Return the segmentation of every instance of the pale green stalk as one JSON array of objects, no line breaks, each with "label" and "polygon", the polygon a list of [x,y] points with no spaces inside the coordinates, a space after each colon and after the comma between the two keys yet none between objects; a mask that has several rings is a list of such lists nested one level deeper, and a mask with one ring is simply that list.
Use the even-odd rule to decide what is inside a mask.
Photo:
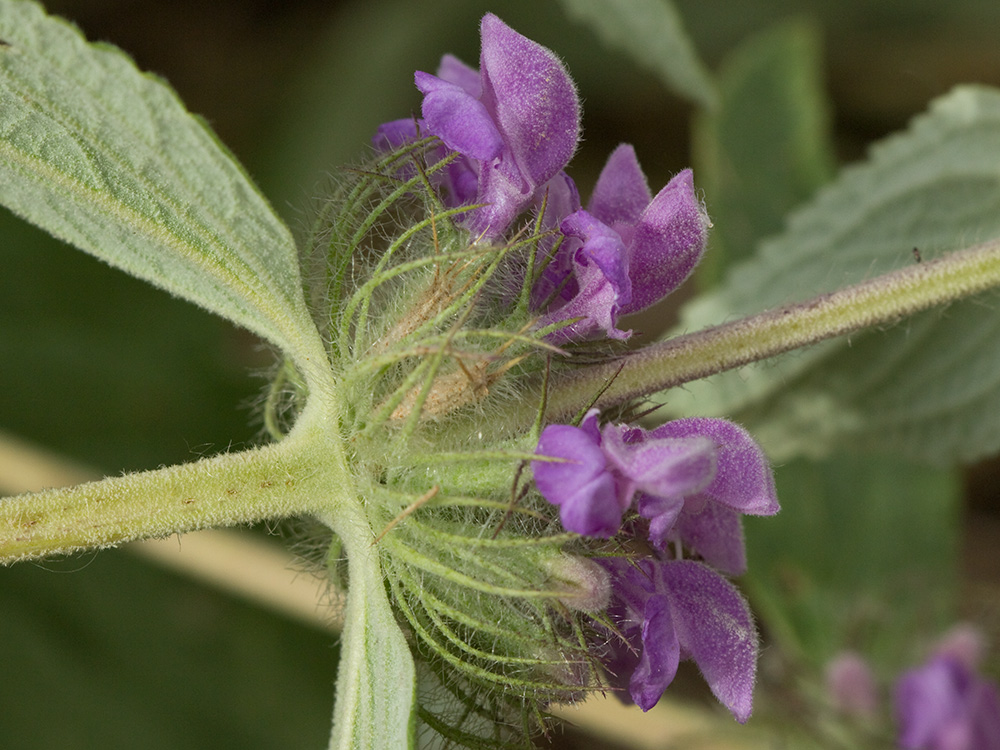
[{"label": "pale green stalk", "polygon": [[347,558],[349,586],[341,642],[330,750],[357,750],[361,748],[412,748],[415,729],[413,708],[416,695],[416,676],[413,658],[403,633],[397,625],[386,591],[380,559],[380,547],[371,543],[375,538],[360,503],[354,500],[320,517],[342,541]]},{"label": "pale green stalk", "polygon": [[[551,375],[548,391],[547,417],[551,421],[566,419],[593,402],[595,395],[605,387],[595,405],[608,406],[643,396],[865,328],[889,324],[920,311],[968,297],[1000,284],[1000,240],[994,240],[925,262],[919,262],[856,285],[811,299],[689,334],[680,335],[602,364]],[[537,405],[537,398],[526,398],[517,417],[517,424],[528,424]]]},{"label": "pale green stalk", "polygon": [[329,496],[331,487],[350,487],[351,481],[336,444],[325,439],[313,420],[304,420],[284,441],[242,452],[223,454],[194,462],[67,487],[5,498],[0,503],[0,563],[6,564],[20,560],[117,545],[129,541],[206,528],[250,523],[338,507],[338,499]]}]

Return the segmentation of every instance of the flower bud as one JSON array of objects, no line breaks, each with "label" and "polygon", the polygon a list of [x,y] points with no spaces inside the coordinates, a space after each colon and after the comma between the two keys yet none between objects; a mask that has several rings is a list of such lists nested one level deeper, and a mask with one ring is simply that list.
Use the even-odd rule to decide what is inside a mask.
[{"label": "flower bud", "polygon": [[828,663],[825,672],[827,692],[836,710],[844,715],[861,719],[871,719],[877,714],[879,707],[879,699],[875,679],[868,663],[858,654],[852,651],[843,651]]},{"label": "flower bud", "polygon": [[606,569],[591,559],[575,555],[563,554],[549,562],[549,569],[554,579],[568,585],[565,592],[558,600],[571,609],[591,613],[599,612],[607,608],[611,597],[610,576]]}]

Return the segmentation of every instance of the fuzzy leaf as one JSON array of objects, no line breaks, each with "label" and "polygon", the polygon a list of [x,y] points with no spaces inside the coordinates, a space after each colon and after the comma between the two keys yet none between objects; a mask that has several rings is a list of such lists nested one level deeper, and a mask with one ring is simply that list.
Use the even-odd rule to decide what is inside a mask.
[{"label": "fuzzy leaf", "polygon": [[377,561],[377,549],[365,540],[342,537],[348,545],[349,585],[339,671],[330,750],[354,750],[358,748],[411,748],[414,742],[416,677],[414,662],[402,632],[393,615]]},{"label": "fuzzy leaf", "polygon": [[797,460],[775,468],[775,479],[783,505],[781,513],[771,518],[746,517],[749,569],[744,581],[753,603],[770,632],[787,653],[796,655],[817,669],[842,648],[857,648],[892,673],[911,656],[915,633],[933,635],[954,620],[958,569],[957,561],[961,481],[957,471],[936,469],[886,457],[837,455],[820,462]]},{"label": "fuzzy leaf", "polygon": [[718,282],[723,271],[734,263],[751,257],[758,241],[783,229],[785,216],[833,177],[834,160],[827,119],[827,104],[823,88],[821,52],[818,29],[802,21],[783,23],[748,39],[725,60],[719,71],[719,106],[696,115],[693,133],[696,181],[705,192],[708,211],[714,223],[709,249],[698,269],[698,282],[704,289]]},{"label": "fuzzy leaf", "polygon": [[287,750],[291,748],[319,750],[329,733],[329,686],[336,668],[337,651],[329,633],[295,623],[283,614],[272,612],[156,566],[123,549],[92,555],[0,569],[0,657],[12,677],[0,684],[4,748],[74,748],[78,750],[199,750]]},{"label": "fuzzy leaf", "polygon": [[[942,463],[975,458],[1000,449],[1000,347],[996,346],[1000,324],[991,292],[939,311],[931,310],[887,331],[839,339],[757,365],[742,368],[669,392],[669,407],[674,413],[737,413],[758,434],[773,457],[783,459],[805,450],[818,454],[838,445],[878,449]],[[877,144],[867,162],[848,168],[807,206],[793,215],[784,234],[763,243],[753,259],[732,269],[721,289],[687,307],[681,324],[688,331],[793,301],[806,299],[916,261],[914,246],[924,259],[1000,236],[1000,91],[968,85],[940,99],[905,132]]]},{"label": "fuzzy leaf", "polygon": [[653,71],[669,89],[708,107],[715,104],[716,92],[710,73],[698,57],[691,40],[684,28],[681,17],[673,3],[666,0],[560,0],[568,16],[591,26],[608,45],[622,50],[631,55],[637,63]]},{"label": "fuzzy leaf", "polygon": [[0,191],[0,201],[17,214],[58,237],[126,271],[234,321],[294,354],[312,333],[301,290],[294,244],[290,233],[228,151],[202,121],[188,113],[173,91],[157,78],[140,73],[124,53],[107,45],[88,44],[76,29],[60,19],[46,16],[38,4],[24,0],[0,1]]}]

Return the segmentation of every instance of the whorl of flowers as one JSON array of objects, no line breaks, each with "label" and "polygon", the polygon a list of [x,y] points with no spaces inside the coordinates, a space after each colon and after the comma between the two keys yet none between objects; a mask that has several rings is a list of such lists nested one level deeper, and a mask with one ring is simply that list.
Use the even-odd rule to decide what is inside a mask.
[{"label": "whorl of flowers", "polygon": [[[351,172],[319,214],[305,257],[313,311],[350,397],[340,428],[351,447],[377,549],[398,616],[423,662],[421,729],[467,745],[507,743],[544,723],[544,705],[575,700],[590,690],[611,690],[647,709],[657,702],[683,658],[696,661],[714,692],[740,722],[750,715],[758,642],[747,604],[726,577],[746,569],[740,514],[770,514],[778,511],[769,465],[748,433],[720,419],[681,419],[650,430],[605,422],[595,409],[577,421],[545,410],[549,374],[610,355],[629,334],[619,319],[650,306],[680,286],[703,254],[709,222],[686,169],[653,196],[631,146],[621,144],[611,155],[584,208],[567,166],[580,138],[580,101],[566,69],[553,53],[488,15],[482,20],[479,70],[446,55],[435,75],[417,71],[414,83],[423,96],[420,113],[379,127],[373,161]],[[271,425],[280,425],[280,387],[271,400]]]}]

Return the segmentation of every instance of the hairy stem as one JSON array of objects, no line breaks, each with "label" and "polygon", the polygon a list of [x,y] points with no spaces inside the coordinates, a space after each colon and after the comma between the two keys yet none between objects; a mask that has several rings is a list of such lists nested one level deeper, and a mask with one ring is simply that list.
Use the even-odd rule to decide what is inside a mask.
[{"label": "hairy stem", "polygon": [[[547,415],[549,419],[567,418],[588,405],[601,388],[607,386],[596,405],[607,406],[681,385],[685,383],[872,326],[883,325],[931,307],[967,297],[1000,284],[1000,239],[965,249],[925,262],[921,262],[807,301],[763,312],[740,320],[669,339],[610,362],[552,376],[548,393]],[[524,409],[533,409],[538,400],[526,399]],[[520,421],[527,422],[529,418],[526,412]]]},{"label": "hairy stem", "polygon": [[414,734],[415,667],[407,642],[397,623],[388,599],[378,546],[372,544],[375,537],[363,509],[361,497],[347,498],[336,514],[322,513],[317,516],[331,528],[344,544],[348,562],[348,589],[344,620],[330,750],[353,750],[357,748],[405,748],[413,746]]},{"label": "hairy stem", "polygon": [[0,564],[93,548],[108,547],[136,539],[160,537],[175,533],[314,512],[330,503],[326,487],[345,478],[335,475],[340,469],[327,452],[315,450],[315,431],[302,427],[280,443],[242,452],[218,455],[201,461],[116,477],[62,489],[52,489],[3,499],[0,503]]}]

